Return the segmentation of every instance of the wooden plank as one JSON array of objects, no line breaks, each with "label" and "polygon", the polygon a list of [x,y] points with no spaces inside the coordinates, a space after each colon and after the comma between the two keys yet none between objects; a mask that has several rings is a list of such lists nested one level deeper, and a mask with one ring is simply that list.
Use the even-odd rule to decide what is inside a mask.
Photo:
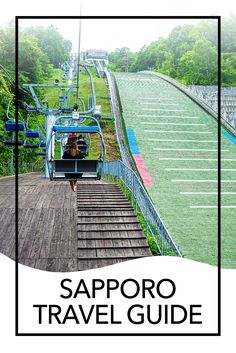
[{"label": "wooden plank", "polygon": [[63,199],[66,186],[58,183],[51,183],[54,184],[52,191],[53,195],[54,195],[53,198],[52,203],[50,207],[57,209],[62,209],[62,205],[61,204]]},{"label": "wooden plank", "polygon": [[98,249],[97,251],[97,255],[99,258],[106,257],[116,257],[114,258],[121,257],[133,257],[133,252],[127,251],[124,249]]},{"label": "wooden plank", "polygon": [[102,225],[100,226],[107,225],[112,225],[116,224],[117,225],[122,225],[127,224],[129,225],[134,224],[138,224],[140,223],[136,220],[138,219],[129,219],[121,218],[117,217],[112,219],[104,219],[93,217],[95,218],[89,219],[81,220],[81,218],[77,224],[78,226],[87,225],[85,226],[96,225]]},{"label": "wooden plank", "polygon": [[97,257],[97,254],[96,249],[82,249],[84,250],[78,249],[77,254],[78,258],[96,257]]},{"label": "wooden plank", "polygon": [[25,215],[22,226],[19,231],[19,237],[18,242],[19,246],[18,248],[19,260],[23,258],[28,258],[30,257],[30,253],[31,247],[34,241],[35,234],[34,233],[37,226],[40,214],[39,210],[36,210],[32,208],[28,209]]},{"label": "wooden plank", "polygon": [[99,199],[102,198],[105,194],[107,199],[114,198],[125,198],[124,194],[121,194],[123,193],[116,191],[118,192],[109,193],[111,192],[107,193],[103,192],[104,193],[92,191],[89,193],[90,192],[77,193],[77,200],[83,199],[86,198],[86,199],[97,198]]},{"label": "wooden plank", "polygon": [[102,211],[104,212],[97,210],[99,211],[78,211],[78,213],[77,217],[81,219],[91,218],[96,217],[105,218],[103,219],[109,218],[109,219],[117,217],[128,217],[129,219],[136,218],[136,216],[133,211],[113,211],[107,212],[109,211]]},{"label": "wooden plank", "polygon": [[46,201],[47,197],[48,196],[46,190],[47,192],[47,187],[46,189],[45,187],[44,192],[40,193],[39,197],[35,205],[35,208],[39,208],[40,209],[44,208],[44,205]]},{"label": "wooden plank", "polygon": [[[19,259],[19,255],[21,250],[22,244],[23,246],[24,239],[21,238],[20,230],[22,225],[24,224],[26,215],[27,213],[27,209],[18,209],[18,249],[18,261]],[[12,233],[12,237],[8,239],[9,245],[9,252],[10,250],[9,256],[10,258],[15,259],[15,245],[16,239],[15,228],[14,231]],[[16,227],[15,220],[15,215],[14,217],[14,221],[12,221],[15,225]]]},{"label": "wooden plank", "polygon": [[44,226],[45,231],[42,236],[43,236],[42,242],[41,243],[41,247],[39,257],[42,258],[48,258],[50,253],[50,247],[53,231],[55,216],[55,210],[50,208],[49,207],[48,212],[45,227]]},{"label": "wooden plank", "polygon": [[70,222],[70,211],[66,208],[63,209],[63,213],[62,220],[63,218],[61,229],[61,233],[59,247],[59,252],[58,256],[60,259],[69,257],[69,243],[70,231],[70,227],[74,225],[71,225]]},{"label": "wooden plank", "polygon": [[19,260],[19,263],[26,266],[31,267],[35,267],[36,260],[34,259],[23,259]]},{"label": "wooden plank", "polygon": [[68,241],[60,241],[58,244],[58,251],[57,256],[59,259],[64,258],[66,257],[67,259],[69,252],[69,246]]},{"label": "wooden plank", "polygon": [[[30,258],[34,258],[38,259],[40,258],[40,254],[43,238],[46,231],[48,216],[48,210],[43,208],[40,211],[40,216],[37,229],[36,230],[33,244],[32,245],[30,252]],[[40,262],[36,261],[36,266]]]},{"label": "wooden plank", "polygon": [[76,246],[85,248],[87,247],[95,247],[96,245],[96,244],[93,246],[93,242],[92,240],[82,239],[79,238],[78,241],[78,245]]},{"label": "wooden plank", "polygon": [[54,224],[52,232],[50,247],[49,257],[56,258],[60,257],[59,256],[59,251],[60,251],[58,243],[60,242],[61,234],[61,229],[63,220],[62,217],[63,213],[63,209],[59,208],[55,208],[54,210],[55,210]]},{"label": "wooden plank", "polygon": [[32,222],[33,222],[32,219],[34,215],[35,211],[33,208],[25,208],[21,209],[18,209],[18,239],[24,239],[28,228],[29,228]]},{"label": "wooden plank", "polygon": [[126,260],[131,260],[140,258],[145,257],[147,256],[130,256],[132,257],[126,256],[122,256],[122,255],[120,256],[112,256],[114,257],[110,256],[106,257],[104,256],[100,258],[96,257],[81,257],[77,259],[81,262],[84,261],[89,261],[87,260],[92,261],[96,260],[94,261],[111,260],[121,260],[119,261]]},{"label": "wooden plank", "polygon": [[11,196],[10,194],[5,201],[4,207],[7,208],[12,208],[12,205],[16,204],[15,203],[15,197],[14,192]]},{"label": "wooden plank", "polygon": [[76,215],[76,208],[75,206],[76,204],[74,200],[74,205],[72,204],[73,207],[71,208],[70,213],[70,230],[68,246],[68,254],[69,258],[76,258],[77,256],[77,249],[76,251],[77,243],[77,229],[76,224],[77,220]]},{"label": "wooden plank", "polygon": [[15,213],[14,209],[8,209],[7,215],[7,219],[5,224],[4,231],[1,241],[1,252],[7,256],[10,257],[11,253],[11,250],[15,240],[15,222],[12,220],[15,219],[11,216]]},{"label": "wooden plank", "polygon": [[125,223],[122,227],[120,224],[115,224],[111,225],[107,224],[101,225],[91,225],[91,226],[87,224],[88,225],[78,225],[78,232],[98,232],[102,233],[107,232],[113,232],[128,231],[126,232],[133,231],[137,231],[141,230],[141,226],[138,224],[130,224],[126,226]]},{"label": "wooden plank", "polygon": [[143,239],[143,233],[140,229],[139,231],[134,230],[126,231],[128,230],[122,231],[120,230],[116,232],[111,231],[91,232],[82,231],[78,232],[78,237],[82,239],[100,238],[102,239],[111,238],[135,238],[139,237]]},{"label": "wooden plank", "polygon": [[78,271],[78,265],[77,258],[69,258],[68,263],[68,271],[70,272],[74,271]]},{"label": "wooden plank", "polygon": [[57,272],[58,270],[58,259],[50,257],[50,258],[47,259],[46,270],[46,271]]},{"label": "wooden plank", "polygon": [[133,210],[132,206],[128,205],[118,205],[120,206],[109,205],[111,206],[107,205],[103,206],[99,205],[89,205],[85,206],[80,206],[78,207],[78,211],[99,211],[97,210],[104,211],[133,211]]},{"label": "wooden plank", "polygon": [[1,252],[3,248],[3,243],[5,238],[5,234],[9,225],[15,222],[15,213],[13,209],[2,209],[1,227],[0,228],[0,248]]},{"label": "wooden plank", "polygon": [[82,271],[96,268],[92,262],[85,258],[82,260],[78,259],[77,262],[77,267],[78,271]]},{"label": "wooden plank", "polygon": [[89,204],[90,205],[92,201],[92,205],[96,205],[105,204],[103,203],[110,205],[122,205],[120,204],[130,205],[129,201],[126,199],[121,199],[117,200],[115,199],[109,200],[111,199],[106,199],[104,195],[104,198],[99,200],[95,199],[89,200],[82,200],[78,201],[78,206],[85,205]]},{"label": "wooden plank", "polygon": [[51,258],[58,258],[58,256],[59,246],[57,241],[51,241],[50,245],[50,249],[49,256]]},{"label": "wooden plank", "polygon": [[88,199],[102,199],[105,195],[106,199],[110,199],[115,198],[115,199],[119,198],[124,199],[127,198],[121,192],[105,193],[107,192],[100,193],[99,191],[99,193],[92,191],[90,192],[92,193],[77,193],[77,200]]},{"label": "wooden plank", "polygon": [[58,271],[61,272],[68,272],[69,269],[68,264],[68,258],[62,258],[58,259]]},{"label": "wooden plank", "polygon": [[[70,209],[71,207],[71,195],[72,193],[70,188],[68,184],[68,188],[65,188],[65,192],[63,196],[64,196],[63,200],[64,206],[63,204],[65,210],[66,207],[66,209]],[[76,195],[73,196],[76,197]]]},{"label": "wooden plank", "polygon": [[[112,246],[104,245],[100,246],[96,244],[87,244],[87,246],[80,246],[81,244],[78,245],[78,250],[91,249],[92,247],[97,250],[117,250],[121,249],[125,251],[125,252],[131,249],[135,249],[133,250],[140,249],[148,249],[150,248],[146,245],[139,246],[141,245],[131,246],[132,245],[125,246],[122,242],[118,245],[110,245]],[[90,245],[92,246],[89,246]]]},{"label": "wooden plank", "polygon": [[146,238],[140,239],[135,239],[129,238],[129,239],[131,246],[143,245],[147,245],[147,241]]},{"label": "wooden plank", "polygon": [[35,269],[36,268],[41,270],[45,270],[46,272],[47,264],[48,259],[44,259],[40,258],[38,259],[36,259]]},{"label": "wooden plank", "polygon": [[68,208],[64,208],[63,211],[62,220],[61,231],[61,235],[60,240],[64,242],[68,242],[68,240],[70,232],[70,228],[74,226],[70,221],[70,210]]},{"label": "wooden plank", "polygon": [[152,255],[150,249],[148,248],[133,248],[134,257],[135,256],[150,256]]},{"label": "wooden plank", "polygon": [[35,233],[39,222],[40,212],[41,211],[37,210],[31,208],[29,209],[28,209],[25,215],[24,221],[19,231],[18,246],[19,244],[18,249],[19,259],[26,258],[30,258],[30,256],[31,248],[34,242],[35,237]]},{"label": "wooden plank", "polygon": [[[7,194],[3,194],[2,196],[1,194],[0,203],[0,207],[8,208],[7,207],[7,202],[9,195]],[[9,208],[9,205],[8,206]]]}]

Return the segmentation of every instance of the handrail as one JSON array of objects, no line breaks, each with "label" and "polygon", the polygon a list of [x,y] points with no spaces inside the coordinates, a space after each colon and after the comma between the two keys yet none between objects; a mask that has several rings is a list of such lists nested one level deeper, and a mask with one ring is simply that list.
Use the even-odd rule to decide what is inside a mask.
[{"label": "handrail", "polygon": [[124,184],[125,192],[128,187],[131,194],[132,200],[136,200],[136,205],[138,205],[141,212],[144,217],[146,225],[146,237],[148,237],[148,233],[150,232],[158,248],[161,255],[169,254],[169,250],[173,252],[176,256],[183,257],[183,254],[179,247],[177,246],[163,222],[157,211],[150,198],[135,172],[127,166],[126,166],[121,160],[114,161],[104,162],[103,167],[103,174],[111,176],[116,179],[118,183],[122,182]]},{"label": "handrail", "polygon": [[121,156],[123,162],[133,170],[136,172],[137,170],[135,163],[132,158],[129,149],[125,140],[125,137],[123,128],[121,120],[121,111],[122,109],[119,96],[119,92],[117,88],[115,80],[111,75],[108,69],[107,68],[103,69],[107,79],[111,99],[111,103],[112,111],[114,118],[116,134],[119,147]]},{"label": "handrail", "polygon": [[[173,85],[177,88],[184,93],[199,105],[217,120],[218,120],[218,114],[208,103],[204,101],[200,98],[192,93],[188,88],[188,87],[165,75],[161,73],[152,71],[142,71],[139,73],[148,74],[152,74],[164,80]],[[227,129],[236,136],[236,131],[234,127],[226,120],[225,121],[225,117],[221,114],[220,116],[221,120],[221,122],[226,128]]]}]

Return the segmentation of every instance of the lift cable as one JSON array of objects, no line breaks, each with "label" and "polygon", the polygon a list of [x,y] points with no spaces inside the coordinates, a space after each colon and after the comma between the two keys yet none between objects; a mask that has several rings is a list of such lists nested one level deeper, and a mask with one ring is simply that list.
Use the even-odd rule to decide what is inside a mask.
[{"label": "lift cable", "polygon": [[6,70],[4,66],[0,64],[0,68],[3,70],[10,80],[14,82],[14,79],[10,74],[7,69]]},{"label": "lift cable", "polygon": [[79,31],[78,48],[78,58],[77,71],[78,69],[77,74],[77,78],[76,95],[76,107],[78,104],[79,87],[79,80],[80,64],[80,56],[81,50],[80,46],[81,42],[81,22],[82,22],[81,18],[82,6],[80,1],[80,14],[79,27]]},{"label": "lift cable", "polygon": [[[5,67],[0,64],[0,67],[5,73],[8,77],[11,82],[15,85],[17,84],[15,84],[15,80],[14,78]],[[31,99],[32,101],[32,97],[31,95],[28,91],[19,86],[18,85],[18,89],[28,95]]]}]

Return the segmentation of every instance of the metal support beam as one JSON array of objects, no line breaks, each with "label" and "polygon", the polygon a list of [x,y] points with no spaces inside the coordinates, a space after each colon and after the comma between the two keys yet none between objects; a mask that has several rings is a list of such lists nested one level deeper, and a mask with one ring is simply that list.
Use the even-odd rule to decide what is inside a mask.
[{"label": "metal support beam", "polygon": [[[55,115],[60,114],[66,112],[72,112],[74,108],[75,107],[66,108],[66,105],[73,91],[73,88],[76,88],[76,85],[69,85],[49,84],[23,84],[23,88],[29,88],[30,91],[36,105],[35,111],[41,114],[50,115]],[[56,109],[44,108],[42,106],[34,90],[34,88],[68,88],[68,90],[65,97],[62,102],[60,107]]]},{"label": "metal support beam", "polygon": [[[55,115],[47,115],[45,120],[46,130],[46,139],[47,157],[45,157],[49,160],[51,160],[51,157],[54,157],[54,152],[55,136],[51,137],[52,128],[56,120]],[[49,172],[47,162],[45,165],[45,177],[48,178],[49,178]]]},{"label": "metal support beam", "polygon": [[35,93],[35,92],[32,85],[29,85],[29,88],[33,98],[36,104],[37,110],[41,111],[42,109],[42,107],[36,94]]}]

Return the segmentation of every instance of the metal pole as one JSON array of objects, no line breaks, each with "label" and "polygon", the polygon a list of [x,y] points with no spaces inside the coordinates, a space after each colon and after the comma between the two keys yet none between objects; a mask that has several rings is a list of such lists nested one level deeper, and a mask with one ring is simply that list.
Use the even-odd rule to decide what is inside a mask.
[{"label": "metal pole", "polygon": [[[80,51],[81,35],[81,21],[82,21],[80,17],[79,24],[79,32],[78,49],[78,67],[77,78],[76,95],[76,104],[78,104],[78,100],[79,84],[79,73],[80,67],[79,69],[80,63]],[[80,1],[80,15],[81,17],[82,9],[82,5]]]},{"label": "metal pole", "polygon": [[[52,128],[54,124],[55,120],[55,116],[53,115],[46,115],[45,121],[46,123],[46,144],[47,148],[46,152],[47,156],[46,157],[49,161],[51,158],[51,153],[50,153],[52,150],[52,155],[54,158],[54,144],[55,140],[54,136],[50,142]],[[48,178],[49,178],[49,172],[47,162],[45,165],[45,177]]]},{"label": "metal pole", "polygon": [[146,208],[146,213],[145,211],[146,217],[146,237],[148,240],[148,209],[147,202],[145,202]]},{"label": "metal pole", "polygon": [[116,161],[116,178],[117,176],[116,182],[118,186],[119,184],[119,171],[118,167],[119,169],[118,165],[118,161]]},{"label": "metal pole", "polygon": [[[138,191],[136,192],[135,203],[135,211],[137,215],[138,212],[138,203],[137,199]],[[135,191],[138,186],[137,184],[135,187]],[[136,178],[135,181],[136,183]]]},{"label": "metal pole", "polygon": [[131,198],[132,202],[133,207],[134,205],[134,199],[135,201],[134,193],[134,175],[132,172],[132,190],[131,188],[132,192]]},{"label": "metal pole", "polygon": [[13,157],[14,159],[13,147],[12,149],[11,159],[10,166],[10,175],[13,175]]},{"label": "metal pole", "polygon": [[124,170],[124,185],[125,197],[126,195],[126,173]]}]

